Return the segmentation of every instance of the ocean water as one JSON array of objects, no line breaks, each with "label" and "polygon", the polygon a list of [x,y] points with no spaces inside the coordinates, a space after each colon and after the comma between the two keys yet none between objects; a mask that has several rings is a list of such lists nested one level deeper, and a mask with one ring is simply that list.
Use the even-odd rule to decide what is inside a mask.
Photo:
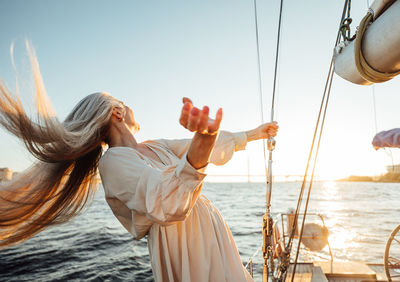
[{"label": "ocean water", "polygon": [[[24,243],[0,251],[0,281],[153,281],[146,240],[135,241],[114,217],[104,199],[104,194],[101,187],[91,204],[83,214],[66,224],[50,228]],[[383,263],[383,256],[386,242],[390,233],[400,222],[400,184],[376,183],[316,182],[313,186],[310,205],[310,212],[322,214],[330,234],[329,239],[334,259],[342,261],[361,261],[377,263]],[[261,224],[265,208],[265,184],[257,183],[205,183],[203,192],[221,212],[230,227],[244,264],[260,249],[262,242]],[[285,213],[291,208],[295,208],[301,183],[274,183],[272,199],[272,214],[278,218],[279,213]],[[301,260],[328,260],[330,256],[326,246],[321,252],[302,251]],[[256,281],[260,281],[262,265],[261,251],[254,257],[255,277]],[[306,221],[320,223],[318,216],[310,216]]]}]

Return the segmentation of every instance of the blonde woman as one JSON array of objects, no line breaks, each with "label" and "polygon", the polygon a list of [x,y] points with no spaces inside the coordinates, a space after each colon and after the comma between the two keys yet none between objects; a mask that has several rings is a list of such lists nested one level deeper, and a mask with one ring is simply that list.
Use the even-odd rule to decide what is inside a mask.
[{"label": "blonde woman", "polygon": [[[157,140],[137,143],[133,133],[139,129],[132,110],[120,101],[105,93],[94,93],[81,100],[63,122],[59,122],[52,110],[47,98],[36,58],[28,45],[35,80],[38,116],[34,121],[28,117],[19,99],[0,82],[0,124],[7,130],[22,140],[31,154],[38,159],[37,163],[10,182],[0,187],[0,246],[5,247],[25,240],[51,225],[66,222],[80,211],[95,191],[96,184],[94,177],[98,168],[101,176],[107,202],[120,222],[137,240],[147,235],[148,244],[155,281],[253,281],[243,266],[231,233],[219,212],[201,193],[206,167],[209,162],[221,165],[227,162],[235,151],[244,149],[247,142],[276,135],[278,128],[277,123],[267,123],[247,132],[235,133],[219,131],[223,109],[218,110],[215,120],[209,119],[209,107],[196,108],[188,98],[184,98],[180,119],[180,124],[194,133],[194,138],[186,140]],[[103,156],[103,149],[108,147]]]}]

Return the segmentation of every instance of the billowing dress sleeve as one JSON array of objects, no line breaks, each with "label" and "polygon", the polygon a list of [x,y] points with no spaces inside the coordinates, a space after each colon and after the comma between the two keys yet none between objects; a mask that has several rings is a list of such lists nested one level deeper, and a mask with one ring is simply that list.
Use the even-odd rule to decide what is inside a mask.
[{"label": "billowing dress sleeve", "polygon": [[374,139],[373,139],[372,143],[375,148],[392,147],[400,147],[400,128],[397,128],[386,131],[383,131],[375,135]]},{"label": "billowing dress sleeve", "polygon": [[[184,220],[193,207],[199,195],[205,175],[191,166],[188,162],[185,154],[177,164],[166,166],[162,169],[155,168],[147,164],[144,160],[139,157],[134,149],[127,147],[118,147],[107,151],[100,160],[99,169],[103,185],[106,192],[106,198],[116,199],[124,204],[129,210],[144,216],[153,222],[165,225],[178,221]],[[117,207],[111,208],[118,218],[118,204]],[[123,209],[121,208],[121,215],[123,218]],[[129,220],[129,215],[125,215],[126,219]],[[122,223],[124,222],[119,218]]]},{"label": "billowing dress sleeve", "polygon": [[[245,132],[232,133],[227,131],[220,131],[220,132],[210,158],[210,162],[216,165],[222,165],[229,161],[232,157],[234,152],[241,150],[244,150],[247,144],[247,137]],[[192,139],[169,140],[167,139],[161,139],[156,141],[163,144],[166,148],[170,150],[180,159],[188,150]]]}]

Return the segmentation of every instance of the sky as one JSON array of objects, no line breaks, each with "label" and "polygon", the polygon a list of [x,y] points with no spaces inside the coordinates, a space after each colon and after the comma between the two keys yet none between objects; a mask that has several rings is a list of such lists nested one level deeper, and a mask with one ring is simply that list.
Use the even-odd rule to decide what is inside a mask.
[{"label": "sky", "polygon": [[[15,89],[15,79],[18,74],[24,105],[32,111],[32,88],[29,63],[24,47],[25,39],[30,40],[36,51],[47,92],[59,118],[63,120],[76,103],[88,94],[104,90],[131,106],[142,129],[135,137],[140,142],[150,139],[165,138],[191,138],[192,134],[178,124],[182,97],[190,97],[197,106],[209,105],[213,115],[220,106],[225,111],[221,129],[237,132],[252,129],[261,124],[260,107],[264,112],[264,120],[269,122],[279,7],[279,1],[258,1],[258,8],[263,94],[263,105],[259,97],[253,0],[154,1],[60,0],[56,1],[0,0],[0,76],[11,89]],[[343,5],[343,1],[284,0],[275,118],[280,126],[273,158],[273,171],[275,175],[303,175],[305,167]],[[376,129],[372,87],[354,85],[335,75],[316,172],[322,178],[335,179],[353,175],[378,175],[385,172],[385,166],[400,161],[398,150],[385,151],[372,149],[371,142],[376,131],[399,127],[398,107],[400,103],[399,78],[375,86]],[[240,175],[262,175],[264,171],[262,141],[249,143],[246,151],[237,152],[232,160],[223,167],[208,166],[209,179],[217,181],[240,181],[247,178]],[[35,161],[16,138],[0,129],[0,167],[8,167],[15,171],[21,171]],[[367,10],[367,1],[352,1],[353,31]],[[11,62],[10,47],[14,45],[15,71]]]}]

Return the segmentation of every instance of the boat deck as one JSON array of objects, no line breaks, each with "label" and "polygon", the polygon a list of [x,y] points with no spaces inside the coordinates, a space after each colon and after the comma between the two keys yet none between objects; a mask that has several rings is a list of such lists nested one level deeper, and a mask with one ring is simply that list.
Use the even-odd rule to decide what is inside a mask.
[{"label": "boat deck", "polygon": [[[383,264],[370,264],[359,262],[313,262],[311,263],[298,263],[296,269],[296,273],[294,281],[299,282],[351,282],[370,282],[387,281]],[[292,266],[290,266],[286,280],[287,281],[291,281]],[[391,280],[394,281],[400,281],[400,280]]]}]

